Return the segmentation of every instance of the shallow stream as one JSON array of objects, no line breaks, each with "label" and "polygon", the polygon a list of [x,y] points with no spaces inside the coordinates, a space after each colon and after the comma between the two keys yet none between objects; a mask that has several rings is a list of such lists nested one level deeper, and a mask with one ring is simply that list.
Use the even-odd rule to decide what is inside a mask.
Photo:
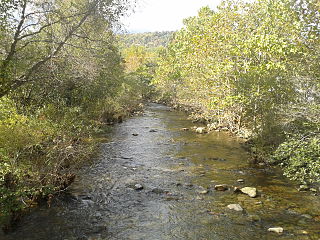
[{"label": "shallow stream", "polygon": [[[309,192],[298,192],[294,183],[284,178],[279,170],[262,166],[254,166],[249,163],[247,153],[241,148],[239,140],[219,131],[203,135],[190,131],[182,131],[181,128],[190,128],[194,125],[185,114],[157,104],[150,104],[142,115],[131,118],[115,126],[110,137],[110,141],[101,145],[101,155],[89,168],[85,168],[70,189],[70,196],[55,201],[51,208],[42,207],[34,211],[20,223],[16,231],[8,235],[0,235],[0,240],[54,240],[71,239],[146,240],[171,240],[180,239],[187,240],[290,239],[320,239],[320,198]],[[259,195],[254,199],[246,195],[233,193],[233,186],[244,187],[256,187]],[[227,184],[231,190],[217,192],[213,187],[218,184]],[[244,211],[240,212],[226,208],[230,204],[240,204]],[[268,232],[269,227],[282,227],[285,231],[281,234]],[[244,183],[238,183],[238,179],[243,179]]]}]

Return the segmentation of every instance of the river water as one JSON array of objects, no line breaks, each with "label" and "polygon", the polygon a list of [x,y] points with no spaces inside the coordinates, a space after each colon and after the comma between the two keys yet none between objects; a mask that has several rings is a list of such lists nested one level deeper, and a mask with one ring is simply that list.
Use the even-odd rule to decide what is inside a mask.
[{"label": "river water", "polygon": [[[90,167],[84,168],[70,190],[70,194],[62,199],[57,199],[51,208],[43,207],[35,210],[21,221],[16,231],[7,235],[0,235],[1,240],[56,240],[69,239],[148,240],[163,240],[180,239],[187,240],[286,239],[320,239],[320,198],[309,192],[297,192],[295,184],[284,178],[279,170],[266,167],[250,165],[247,154],[240,146],[240,141],[221,132],[202,135],[189,131],[182,131],[181,128],[189,128],[194,125],[184,113],[174,111],[162,105],[150,104],[142,115],[131,118],[113,128],[109,141],[101,145],[101,155]],[[215,184],[243,187],[247,186],[257,188],[259,195],[255,199],[243,194],[236,194],[231,190],[223,192],[213,190]],[[240,204],[244,210],[239,212],[226,208],[230,204]],[[282,227],[285,231],[281,234],[268,232],[269,227]],[[243,179],[245,183],[238,183],[237,179]],[[141,190],[134,189],[143,186]]]}]

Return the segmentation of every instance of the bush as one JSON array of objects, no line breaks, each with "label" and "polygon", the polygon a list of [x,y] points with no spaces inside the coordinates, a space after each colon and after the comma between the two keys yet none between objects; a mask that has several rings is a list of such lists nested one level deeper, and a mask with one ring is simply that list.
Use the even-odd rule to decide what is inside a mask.
[{"label": "bush", "polygon": [[317,134],[307,135],[302,137],[300,136],[295,136],[290,138],[281,144],[273,154],[272,159],[273,162],[278,164],[284,168],[284,174],[294,180],[297,180],[303,183],[307,183],[320,181],[320,136],[318,132]]}]

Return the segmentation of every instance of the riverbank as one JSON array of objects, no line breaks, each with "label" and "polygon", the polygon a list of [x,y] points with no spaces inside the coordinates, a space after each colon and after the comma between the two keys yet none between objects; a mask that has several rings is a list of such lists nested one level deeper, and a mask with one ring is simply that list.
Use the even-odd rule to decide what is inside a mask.
[{"label": "riverbank", "polygon": [[16,226],[23,216],[28,215],[33,208],[44,205],[50,206],[54,198],[66,192],[68,188],[78,176],[77,172],[84,165],[90,163],[98,151],[100,145],[111,128],[110,126],[118,122],[122,122],[126,118],[133,115],[135,111],[141,111],[143,104],[139,104],[123,106],[123,111],[118,111],[109,112],[107,116],[100,121],[96,121],[87,114],[83,113],[69,111],[69,112],[44,113],[36,117],[19,114],[17,110],[7,103],[1,105],[1,111],[4,109],[9,109],[8,114],[3,116],[0,120],[0,131],[2,134],[0,138],[1,147],[0,148],[0,194],[0,225],[4,232],[9,232],[14,230]]}]

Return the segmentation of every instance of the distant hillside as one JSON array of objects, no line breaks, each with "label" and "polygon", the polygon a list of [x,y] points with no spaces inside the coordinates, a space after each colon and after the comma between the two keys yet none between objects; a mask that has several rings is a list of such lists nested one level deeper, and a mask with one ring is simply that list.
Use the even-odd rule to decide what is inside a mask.
[{"label": "distant hillside", "polygon": [[165,31],[163,32],[151,32],[145,33],[125,34],[121,34],[120,37],[121,41],[124,46],[125,47],[129,47],[133,45],[139,45],[143,46],[147,48],[155,48],[161,46],[165,47],[168,43],[172,36],[174,32],[172,31]]}]

